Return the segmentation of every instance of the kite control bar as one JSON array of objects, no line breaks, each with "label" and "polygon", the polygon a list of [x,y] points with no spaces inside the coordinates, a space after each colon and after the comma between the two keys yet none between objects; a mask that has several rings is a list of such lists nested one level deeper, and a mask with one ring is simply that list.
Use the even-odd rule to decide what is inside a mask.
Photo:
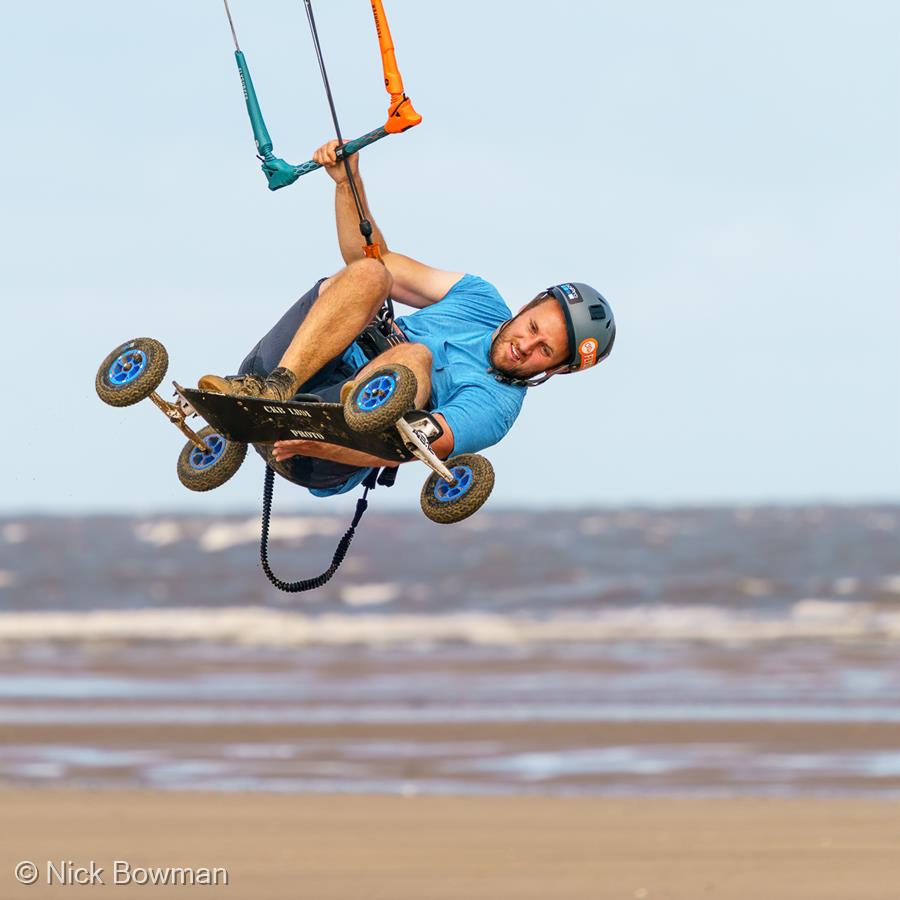
[{"label": "kite control bar", "polygon": [[[341,139],[337,152],[338,159],[342,159],[391,134],[399,133],[420,123],[423,119],[414,109],[403,88],[403,83],[397,65],[391,36],[381,0],[371,0],[371,4],[382,58],[385,88],[391,96],[387,120],[384,126],[377,128],[358,138],[345,143]],[[320,168],[320,164],[310,160],[299,165],[292,165],[274,155],[273,144],[264,121],[245,57],[239,46],[227,0],[223,0],[234,40],[236,61],[259,158],[268,181],[269,189],[274,191],[291,184],[301,176]],[[321,69],[325,77],[324,68],[310,6],[307,1],[307,10]],[[326,78],[326,87],[333,112],[333,104]]]},{"label": "kite control bar", "polygon": [[[273,144],[262,116],[247,64],[243,52],[238,50],[235,55],[259,158],[262,163],[261,167],[267,178],[270,190],[275,190],[291,184],[300,177],[322,167],[312,159],[299,165],[293,165],[273,155]],[[388,135],[386,127],[380,127],[357,139],[348,142],[338,149],[337,154],[339,159],[357,152],[366,146]]]}]

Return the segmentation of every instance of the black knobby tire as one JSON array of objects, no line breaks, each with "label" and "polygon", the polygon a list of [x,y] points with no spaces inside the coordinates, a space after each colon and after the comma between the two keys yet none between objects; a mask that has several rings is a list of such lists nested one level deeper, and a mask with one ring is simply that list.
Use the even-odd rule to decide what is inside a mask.
[{"label": "black knobby tire", "polygon": [[[414,408],[417,388],[417,378],[411,369],[400,364],[382,366],[374,370],[357,384],[344,403],[344,415],[347,425],[356,432],[375,433],[384,431],[392,427],[403,415]],[[361,407],[360,403],[373,402],[373,395],[369,387],[382,379],[390,379],[394,381],[393,393],[379,405],[369,409]]]},{"label": "black knobby tire", "polygon": [[190,490],[200,492],[207,491],[217,488],[226,482],[237,472],[245,458],[247,450],[247,444],[226,440],[213,426],[206,426],[197,433],[212,449],[222,446],[218,444],[219,440],[224,444],[217,459],[205,468],[198,468],[192,464],[192,458],[196,462],[195,451],[199,450],[193,442],[187,441],[178,458],[177,469],[178,477],[182,484]]},{"label": "black knobby tire", "polygon": [[[105,358],[98,371],[95,380],[95,389],[102,402],[115,407],[122,407],[132,405],[146,398],[159,386],[168,368],[168,354],[163,344],[153,338],[137,338],[120,345]],[[131,380],[118,384],[111,378],[111,370],[119,357],[144,357],[138,364],[139,373]],[[128,369],[118,366],[119,373],[123,378],[127,378]],[[126,360],[125,366],[136,365]]]},{"label": "black knobby tire", "polygon": [[451,524],[461,521],[474,513],[484,504],[491,492],[494,485],[494,470],[488,459],[478,454],[463,454],[446,460],[445,464],[452,471],[459,466],[469,470],[466,476],[469,480],[469,485],[465,493],[455,499],[441,500],[436,494],[436,488],[440,485],[445,492],[448,484],[435,473],[431,474],[422,489],[420,499],[422,510],[429,519],[440,524]]}]

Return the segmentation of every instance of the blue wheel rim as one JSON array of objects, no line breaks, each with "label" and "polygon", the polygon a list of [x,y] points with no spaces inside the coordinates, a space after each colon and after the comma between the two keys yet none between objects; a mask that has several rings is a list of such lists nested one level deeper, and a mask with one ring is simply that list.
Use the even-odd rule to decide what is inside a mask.
[{"label": "blue wheel rim", "polygon": [[453,502],[465,495],[474,484],[474,475],[471,467],[464,465],[459,465],[451,468],[451,472],[457,482],[452,486],[443,478],[439,478],[434,488],[434,497],[440,502]]},{"label": "blue wheel rim", "polygon": [[145,370],[149,362],[147,354],[140,349],[130,348],[119,355],[110,366],[108,372],[109,383],[114,387],[123,387],[135,381]]},{"label": "blue wheel rim", "polygon": [[397,385],[397,378],[391,374],[384,374],[376,377],[367,382],[357,397],[356,404],[361,411],[368,412],[379,408],[385,404],[395,392]]},{"label": "blue wheel rim", "polygon": [[204,441],[207,447],[206,451],[194,446],[188,458],[188,462],[191,468],[196,471],[202,471],[216,464],[225,452],[227,445],[227,441],[222,435],[215,433],[205,437]]}]

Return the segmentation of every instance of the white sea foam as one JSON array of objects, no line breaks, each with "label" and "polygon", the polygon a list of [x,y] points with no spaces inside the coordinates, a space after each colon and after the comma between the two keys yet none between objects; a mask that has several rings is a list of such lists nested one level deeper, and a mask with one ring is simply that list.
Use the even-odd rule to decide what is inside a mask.
[{"label": "white sea foam", "polygon": [[[134,525],[134,535],[139,541],[161,547],[184,541],[193,542],[204,552],[219,552],[242,544],[258,542],[260,533],[260,523],[257,517],[237,520],[214,521],[196,519],[164,519],[140,521]],[[313,535],[334,535],[341,531],[341,523],[337,518],[325,517],[282,517],[272,517],[270,524],[270,540],[297,543]]]},{"label": "white sea foam", "polygon": [[849,595],[857,593],[860,589],[860,579],[850,576],[846,576],[837,579],[833,582],[831,590],[836,594],[841,595]]},{"label": "white sea foam", "polygon": [[895,574],[884,577],[881,581],[880,584],[880,589],[886,593],[896,594],[900,594],[900,574]]},{"label": "white sea foam", "polygon": [[341,590],[341,600],[349,606],[360,606],[384,604],[396,598],[399,594],[398,586],[393,583],[371,583],[345,586]]},{"label": "white sea foam", "polygon": [[187,640],[266,646],[438,643],[458,642],[480,645],[508,646],[542,643],[576,643],[633,640],[698,640],[711,642],[766,641],[800,638],[822,640],[874,639],[900,641],[900,612],[881,609],[871,605],[830,600],[807,599],[798,603],[783,616],[767,618],[710,606],[640,606],[607,610],[590,615],[561,614],[548,618],[477,613],[445,615],[369,615],[329,614],[316,616],[262,607],[201,608],[29,613],[15,612],[0,614],[0,643],[48,640],[70,641]]},{"label": "white sea foam", "polygon": [[769,596],[773,591],[773,584],[769,580],[752,577],[746,577],[738,580],[737,585],[738,590],[744,595],[754,597]]},{"label": "white sea foam", "polygon": [[[312,535],[335,535],[341,530],[341,524],[335,517],[273,517],[270,522],[269,537],[271,541],[299,542]],[[208,552],[218,552],[241,544],[258,542],[260,534],[260,523],[257,517],[236,523],[221,522],[207,527],[199,537],[198,542],[201,548]]]},{"label": "white sea foam", "polygon": [[158,546],[165,546],[179,541],[182,536],[182,527],[177,521],[171,520],[138,522],[134,528],[134,534],[138,540]]}]

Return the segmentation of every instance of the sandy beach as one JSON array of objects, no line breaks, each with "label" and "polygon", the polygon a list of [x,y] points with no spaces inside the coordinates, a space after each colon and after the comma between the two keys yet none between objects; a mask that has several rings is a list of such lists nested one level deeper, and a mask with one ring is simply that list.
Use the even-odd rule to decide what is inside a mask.
[{"label": "sandy beach", "polygon": [[[851,800],[802,800],[574,799],[543,797],[471,798],[333,796],[62,790],[6,790],[0,796],[2,811],[2,896],[9,899],[60,896],[61,885],[47,886],[47,862],[102,866],[103,885],[77,888],[78,897],[125,897],[191,890],[217,897],[335,900],[620,900],[695,900],[706,897],[738,900],[895,900],[900,892],[900,811],[895,803]],[[130,864],[119,875],[149,867],[188,867],[226,870],[228,884],[186,887],[113,884],[114,860]],[[16,884],[12,870],[21,859],[37,863],[39,881],[30,887]]]}]

